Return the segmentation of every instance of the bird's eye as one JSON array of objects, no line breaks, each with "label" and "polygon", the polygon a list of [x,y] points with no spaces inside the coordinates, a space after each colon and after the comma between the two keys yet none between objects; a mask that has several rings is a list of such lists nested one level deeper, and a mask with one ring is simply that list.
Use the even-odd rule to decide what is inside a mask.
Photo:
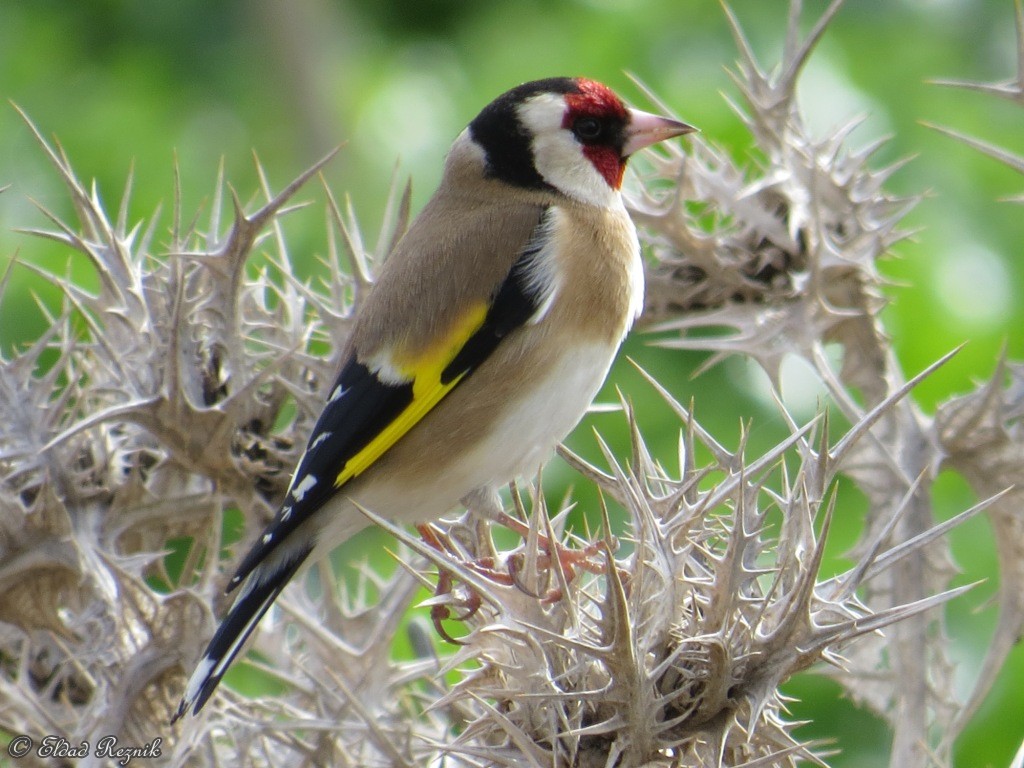
[{"label": "bird's eye", "polygon": [[576,136],[584,141],[597,139],[602,133],[602,125],[598,119],[591,117],[583,117],[576,120],[573,124],[573,131]]}]

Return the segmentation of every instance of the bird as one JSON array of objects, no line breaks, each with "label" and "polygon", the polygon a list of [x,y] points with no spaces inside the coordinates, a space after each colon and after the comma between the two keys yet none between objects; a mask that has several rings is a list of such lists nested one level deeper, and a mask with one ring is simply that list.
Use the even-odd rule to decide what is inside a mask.
[{"label": "bird", "polygon": [[535,471],[583,417],[605,379],[618,348],[643,307],[644,277],[639,241],[621,193],[626,161],[641,148],[697,130],[684,122],[628,107],[608,86],[584,77],[556,77],[518,84],[489,103],[456,138],[446,158],[440,185],[384,262],[344,344],[341,367],[276,514],[241,561],[226,591],[240,590],[189,679],[172,724],[190,708],[197,715],[265,613],[307,560],[320,557],[370,524],[361,507],[394,521],[411,525],[437,519],[474,494],[492,494],[518,476]]}]

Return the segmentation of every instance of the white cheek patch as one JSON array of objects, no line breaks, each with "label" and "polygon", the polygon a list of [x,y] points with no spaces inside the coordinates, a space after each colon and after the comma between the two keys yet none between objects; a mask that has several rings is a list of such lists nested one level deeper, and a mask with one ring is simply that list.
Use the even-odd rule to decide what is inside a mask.
[{"label": "white cheek patch", "polygon": [[517,114],[520,121],[533,137],[532,146],[535,168],[545,181],[566,195],[599,207],[610,207],[620,196],[618,190],[612,188],[590,160],[584,155],[582,146],[562,124],[566,108],[564,99],[560,94],[543,93],[528,99],[517,108]]}]

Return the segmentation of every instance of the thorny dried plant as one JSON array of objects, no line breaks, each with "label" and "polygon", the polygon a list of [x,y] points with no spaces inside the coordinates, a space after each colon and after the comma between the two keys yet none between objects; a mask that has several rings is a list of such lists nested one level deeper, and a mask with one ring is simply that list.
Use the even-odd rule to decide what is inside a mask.
[{"label": "thorny dried plant", "polygon": [[[830,670],[851,697],[888,719],[894,733],[891,766],[950,766],[953,742],[989,690],[1024,623],[1024,523],[1020,518],[1024,368],[1003,361],[989,382],[925,415],[908,394],[922,375],[906,381],[878,317],[885,300],[876,263],[902,235],[900,221],[916,200],[888,196],[883,185],[895,168],[871,169],[872,150],[847,149],[848,127],[821,141],[808,134],[795,100],[796,79],[841,2],[833,2],[804,39],[799,36],[800,2],[792,2],[781,64],[769,72],[757,62],[736,19],[728,14],[741,55],[734,78],[743,98],[741,112],[764,162],[744,170],[707,141],[650,156],[629,202],[649,252],[647,323],[669,334],[665,346],[749,357],[777,384],[784,355],[808,360],[851,428],[835,436],[825,414],[801,426],[786,413],[791,436],[756,458],[724,448],[671,393],[649,378],[651,388],[679,417],[678,473],[652,453],[624,397],[633,450],[624,458],[605,447],[602,467],[563,450],[564,459],[625,511],[626,528],[583,535],[564,531],[569,502],[550,515],[541,488],[522,487],[510,497],[530,532],[514,551],[496,546],[489,525],[465,518],[434,529],[431,546],[379,519],[399,540],[400,569],[386,577],[365,567],[355,587],[339,586],[326,562],[288,592],[254,638],[252,663],[280,683],[281,695],[251,698],[223,689],[198,718],[167,726],[185,679],[213,626],[212,611],[237,551],[223,555],[221,514],[237,508],[250,538],[277,504],[337,361],[310,353],[315,339],[338,351],[355,310],[409,219],[409,190],[394,186],[375,247],[367,246],[351,208],[324,187],[328,223],[325,284],[315,289],[294,279],[280,220],[312,169],[250,213],[219,179],[206,226],[185,222],[177,193],[167,249],[153,253],[155,225],[128,227],[129,184],[115,219],[77,177],[63,153],[36,136],[68,187],[79,222],[35,231],[90,259],[101,281],[95,293],[33,266],[63,291],[64,303],[41,340],[0,363],[0,731],[61,736],[74,745],[113,733],[126,745],[163,738],[162,765],[514,766],[571,767],[826,765],[827,750],[797,738],[778,686],[802,669]],[[946,532],[975,513],[987,516],[997,534],[1001,570],[1000,619],[983,672],[967,700],[956,700],[940,605],[957,596]],[[829,579],[818,573],[841,475],[858,484],[870,507],[851,568]],[[436,617],[463,615],[459,649],[445,656],[406,611],[421,595],[429,561],[451,586],[427,601]],[[986,502],[937,524],[928,493],[940,467],[959,471]],[[168,574],[164,546],[179,539],[192,541],[180,576]],[[548,555],[552,538],[578,551],[578,568]],[[255,272],[248,261],[257,247],[273,254],[267,267]],[[391,647],[407,631],[415,652],[399,659]],[[1024,104],[1021,78],[999,90]],[[838,370],[825,345],[842,350]],[[713,326],[728,335],[691,334]]]}]

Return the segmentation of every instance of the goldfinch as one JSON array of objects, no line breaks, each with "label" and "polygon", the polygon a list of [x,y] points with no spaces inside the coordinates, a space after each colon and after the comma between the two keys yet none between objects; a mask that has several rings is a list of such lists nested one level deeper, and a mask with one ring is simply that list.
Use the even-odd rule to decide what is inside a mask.
[{"label": "goldfinch", "polygon": [[360,309],[342,358],[344,362],[293,476],[284,503],[239,566],[227,590],[241,589],[188,683],[175,720],[189,708],[198,713],[268,608],[307,559],[322,555],[369,524],[358,506],[407,524],[437,519],[471,494],[492,492],[523,472],[534,472],[582,418],[605,378],[619,345],[643,306],[644,280],[637,235],[620,194],[626,160],[642,147],[695,130],[687,124],[626,107],[607,86],[584,78],[553,78],[519,85],[490,102],[456,139],[448,155],[439,188],[385,262],[373,288]]}]

